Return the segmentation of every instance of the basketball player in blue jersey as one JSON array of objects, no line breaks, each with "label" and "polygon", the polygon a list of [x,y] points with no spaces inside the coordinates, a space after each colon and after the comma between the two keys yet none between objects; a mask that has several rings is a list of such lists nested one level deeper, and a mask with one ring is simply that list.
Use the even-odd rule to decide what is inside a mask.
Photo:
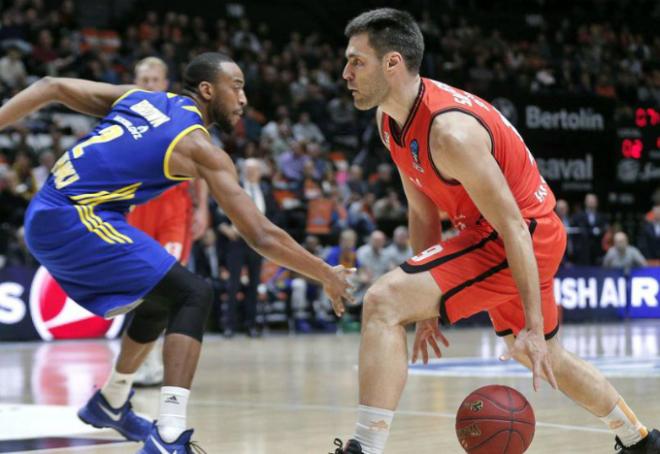
[{"label": "basketball player in blue jersey", "polygon": [[[104,117],[95,129],[64,153],[55,166],[49,179],[31,203],[25,217],[25,236],[31,252],[50,272],[74,301],[99,316],[112,317],[133,310],[135,315],[123,338],[117,363],[106,385],[79,411],[80,419],[93,426],[114,428],[129,440],[145,441],[140,453],[192,453],[191,430],[186,430],[186,406],[201,347],[204,328],[211,303],[211,285],[184,268],[152,238],[127,223],[124,215],[130,205],[143,203],[183,180],[204,178],[212,194],[248,243],[257,251],[277,263],[321,282],[333,303],[352,299],[347,280],[352,270],[331,267],[302,248],[288,234],[267,220],[240,186],[231,157],[211,143],[206,126],[215,123],[228,132],[239,121],[246,103],[243,72],[231,59],[220,53],[203,53],[192,60],[185,70],[182,95],[66,78],[43,78],[15,96],[0,108],[0,130],[49,103],[59,102],[78,112]],[[157,338],[165,330],[164,350],[165,376],[160,398],[160,416],[154,424],[132,412],[130,401],[133,375]]]}]

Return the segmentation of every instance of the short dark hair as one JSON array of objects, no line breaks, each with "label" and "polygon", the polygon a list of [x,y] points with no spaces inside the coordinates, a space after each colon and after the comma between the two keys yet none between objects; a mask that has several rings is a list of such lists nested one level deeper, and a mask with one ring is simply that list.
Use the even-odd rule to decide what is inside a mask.
[{"label": "short dark hair", "polygon": [[234,62],[227,54],[217,52],[206,52],[196,56],[185,68],[183,78],[183,89],[189,91],[196,93],[198,89],[198,85],[203,81],[211,82],[215,81],[218,75],[221,71],[221,64],[224,62]]},{"label": "short dark hair", "polygon": [[398,52],[403,56],[407,69],[411,72],[419,72],[424,52],[424,42],[422,33],[414,18],[408,12],[391,8],[380,8],[365,12],[352,19],[345,28],[345,37],[350,38],[356,34],[367,33],[370,45],[376,50],[377,55],[381,57],[386,53],[392,51]]}]

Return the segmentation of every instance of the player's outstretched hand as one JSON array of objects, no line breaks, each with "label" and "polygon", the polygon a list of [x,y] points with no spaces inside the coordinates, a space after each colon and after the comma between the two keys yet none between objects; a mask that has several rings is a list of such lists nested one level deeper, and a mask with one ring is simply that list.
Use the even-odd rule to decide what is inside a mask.
[{"label": "player's outstretched hand", "polygon": [[532,366],[533,380],[533,387],[536,392],[540,389],[542,377],[546,377],[547,380],[554,389],[559,389],[552,370],[547,344],[543,332],[539,330],[532,330],[524,329],[518,335],[514,343],[509,352],[499,357],[503,362],[519,356],[527,356]]},{"label": "player's outstretched hand", "polygon": [[443,343],[445,347],[449,347],[449,343],[445,336],[441,333],[437,317],[417,322],[415,338],[413,348],[412,359],[412,363],[416,362],[421,351],[423,363],[427,365],[429,356],[428,351],[429,345],[435,353],[436,357],[440,358],[442,355],[441,351],[437,342],[439,340]]},{"label": "player's outstretched hand", "polygon": [[332,268],[332,272],[329,278],[323,283],[323,287],[331,302],[335,313],[338,317],[342,316],[345,310],[345,302],[353,304],[354,302],[354,298],[351,292],[352,286],[350,279],[357,270],[354,268],[346,268],[340,265]]}]

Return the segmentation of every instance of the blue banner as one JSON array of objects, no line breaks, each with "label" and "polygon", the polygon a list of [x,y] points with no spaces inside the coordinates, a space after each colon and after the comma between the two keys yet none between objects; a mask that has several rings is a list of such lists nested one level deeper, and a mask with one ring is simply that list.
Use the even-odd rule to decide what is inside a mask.
[{"label": "blue banner", "polygon": [[561,312],[563,321],[577,321],[614,320],[624,318],[626,314],[626,308],[628,300],[628,281],[622,271],[595,267],[571,267],[561,269],[556,276],[554,283],[555,298]]}]

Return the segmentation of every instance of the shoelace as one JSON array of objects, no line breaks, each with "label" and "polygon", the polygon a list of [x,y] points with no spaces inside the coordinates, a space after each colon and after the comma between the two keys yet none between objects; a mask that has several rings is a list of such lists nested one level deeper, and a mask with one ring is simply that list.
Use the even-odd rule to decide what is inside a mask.
[{"label": "shoelace", "polygon": [[192,452],[195,454],[209,454],[196,442],[191,441],[189,444]]},{"label": "shoelace", "polygon": [[337,445],[337,449],[335,449],[334,453],[327,453],[330,454],[342,454],[344,453],[343,448],[343,443],[341,439],[337,438],[336,437],[333,443],[336,447]]}]

